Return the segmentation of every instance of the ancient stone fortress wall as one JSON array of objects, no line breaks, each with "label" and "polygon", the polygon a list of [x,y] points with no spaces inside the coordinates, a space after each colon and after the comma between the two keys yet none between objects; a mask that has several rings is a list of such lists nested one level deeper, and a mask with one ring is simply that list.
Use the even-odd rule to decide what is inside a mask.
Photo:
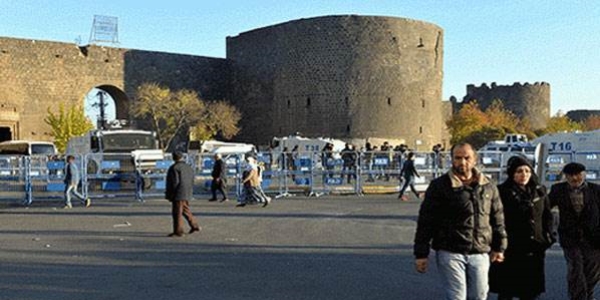
[{"label": "ancient stone fortress wall", "polygon": [[117,118],[129,119],[129,107],[139,85],[146,82],[155,82],[174,89],[185,88],[196,90],[206,99],[224,99],[228,90],[229,78],[229,65],[225,59],[97,46],[78,46],[74,44],[10,38],[0,38],[0,128],[5,139],[8,131],[11,139],[52,140],[50,129],[43,121],[48,108],[54,109],[62,102],[73,105],[78,103],[83,104],[86,94],[95,87],[109,93],[116,103]]},{"label": "ancient stone fortress wall", "polygon": [[249,31],[227,39],[227,57],[233,65],[232,101],[241,108],[244,113],[241,138],[261,144],[268,142],[270,138],[299,132],[307,136],[329,136],[337,138],[354,139],[378,138],[404,141],[412,147],[420,141],[423,149],[441,141],[443,123],[441,98],[443,57],[443,30],[434,24],[401,18],[389,17],[344,15],[340,16],[328,16],[297,20]]},{"label": "ancient stone fortress wall", "polygon": [[463,103],[467,103],[476,99],[482,109],[486,109],[495,99],[499,99],[503,101],[504,107],[514,113],[519,117],[529,121],[533,129],[545,128],[550,116],[550,85],[545,82],[537,82],[533,84],[527,83],[522,84],[517,82],[512,85],[498,85],[494,82],[489,87],[485,83],[478,87],[474,85],[467,85],[467,94],[463,99]]}]

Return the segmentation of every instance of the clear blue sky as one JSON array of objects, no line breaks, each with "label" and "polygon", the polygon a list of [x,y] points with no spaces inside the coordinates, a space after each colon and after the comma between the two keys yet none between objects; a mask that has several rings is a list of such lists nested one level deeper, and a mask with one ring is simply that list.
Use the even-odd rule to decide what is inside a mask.
[{"label": "clear blue sky", "polygon": [[79,36],[84,42],[88,41],[94,15],[118,16],[120,47],[218,57],[225,57],[225,38],[253,29],[296,19],[316,16],[349,14],[403,17],[431,22],[444,28],[444,98],[464,96],[466,85],[496,82],[500,85],[529,82],[545,81],[551,84],[552,113],[577,109],[600,109],[600,1],[543,1],[523,0],[519,1],[405,0],[358,1],[354,0],[292,1],[283,0],[155,1],[104,0],[98,1],[64,0],[0,0],[0,36],[68,42],[74,42]]}]

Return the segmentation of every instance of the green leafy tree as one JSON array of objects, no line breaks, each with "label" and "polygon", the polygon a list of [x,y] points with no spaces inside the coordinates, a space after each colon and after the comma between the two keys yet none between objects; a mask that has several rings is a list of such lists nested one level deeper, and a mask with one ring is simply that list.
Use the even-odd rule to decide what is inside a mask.
[{"label": "green leafy tree", "polygon": [[48,106],[47,111],[47,115],[44,119],[44,122],[50,126],[52,131],[51,134],[54,138],[54,142],[59,152],[64,153],[68,142],[71,137],[79,136],[84,134],[95,127],[93,123],[85,116],[84,111],[81,105],[70,106],[66,106],[65,103],[59,103],[57,110],[57,112],[53,112]]}]

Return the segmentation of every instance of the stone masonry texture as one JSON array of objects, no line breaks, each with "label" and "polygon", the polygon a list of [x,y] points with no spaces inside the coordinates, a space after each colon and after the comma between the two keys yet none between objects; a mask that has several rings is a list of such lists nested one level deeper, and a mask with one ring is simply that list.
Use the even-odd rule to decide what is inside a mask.
[{"label": "stone masonry texture", "polygon": [[79,47],[73,44],[33,40],[6,38],[0,38],[0,126],[11,128],[12,139],[41,140],[52,140],[50,127],[43,122],[48,109],[55,110],[62,101],[68,105],[83,104],[86,94],[95,87],[105,91],[114,99],[117,110],[117,119],[131,119],[128,113],[130,105],[134,105],[133,101],[137,87],[146,82],[154,82],[173,89],[188,88],[196,91],[206,100],[225,99],[229,77],[229,62],[224,59],[96,46]]},{"label": "stone masonry texture", "polygon": [[[193,89],[205,100],[227,100],[242,111],[241,132],[235,139],[265,146],[275,136],[286,136],[297,132],[310,137],[323,136],[351,140],[393,141],[426,150],[436,143],[446,144],[449,138],[445,125],[457,101],[442,102],[443,54],[443,29],[431,23],[395,17],[340,15],[295,20],[245,32],[226,38],[227,54],[226,59],[100,46],[82,46],[66,43],[0,37],[0,132],[5,139],[8,127],[12,139],[51,140],[50,129],[43,121],[48,109],[54,110],[61,101],[71,105],[84,103],[85,96],[94,88],[105,90],[115,101],[118,119],[131,119],[128,112],[134,100],[137,87],[144,83],[154,82],[172,89]],[[494,98],[502,99],[507,107],[522,117],[527,117],[536,128],[544,125],[549,116],[550,86],[546,83],[508,86],[468,86],[465,101],[476,99],[485,108]],[[149,129],[146,123],[136,120],[145,129]]]},{"label": "stone masonry texture", "polygon": [[401,18],[347,15],[302,19],[249,31],[227,39],[227,58],[233,63],[233,90],[232,101],[246,112],[251,110],[252,114],[245,114],[242,125],[242,135],[244,139],[265,144],[272,136],[284,136],[298,132],[306,136],[324,136],[346,139],[360,139],[375,138],[401,140],[412,146],[418,139],[428,146],[440,142],[443,124],[441,100],[443,49],[443,32],[441,28],[433,24]]}]

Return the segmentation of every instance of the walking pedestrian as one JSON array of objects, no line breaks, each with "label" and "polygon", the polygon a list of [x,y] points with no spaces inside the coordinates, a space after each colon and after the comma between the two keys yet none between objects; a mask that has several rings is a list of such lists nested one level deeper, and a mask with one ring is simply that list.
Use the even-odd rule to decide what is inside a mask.
[{"label": "walking pedestrian", "polygon": [[74,196],[80,199],[81,203],[86,207],[88,207],[92,204],[90,198],[86,198],[76,190],[80,182],[79,170],[75,162],[75,158],[71,155],[67,155],[67,163],[65,169],[65,175],[64,182],[65,186],[64,197],[65,201],[64,206],[65,209],[72,209],[72,204],[71,197]]},{"label": "walking pedestrian", "polygon": [[532,167],[526,159],[518,156],[512,156],[507,163],[507,172],[508,178],[498,187],[504,211],[506,229],[508,240],[508,247],[504,253],[505,259],[503,263],[494,263],[490,268],[490,292],[498,294],[498,300],[511,300],[516,297],[522,300],[529,300],[538,299],[539,295],[545,291],[545,252],[555,241],[552,234],[553,218],[545,186],[540,185]]},{"label": "walking pedestrian", "polygon": [[263,203],[263,208],[270,204],[271,198],[265,195],[260,186],[261,182],[260,173],[259,168],[254,157],[249,156],[245,158],[249,167],[243,172],[242,182],[244,189],[243,195],[240,202],[236,207],[244,207],[248,204],[257,203]]},{"label": "walking pedestrian", "polygon": [[430,184],[420,208],[416,230],[414,250],[416,271],[426,273],[428,266],[428,257],[431,248],[436,250],[436,260],[438,269],[441,274],[442,282],[446,299],[462,300],[466,299],[481,300],[487,299],[488,287],[488,274],[490,262],[501,262],[507,245],[502,206],[496,185],[475,168],[477,156],[472,146],[466,143],[454,145],[451,151],[452,159],[452,169],[447,173],[433,180]]},{"label": "walking pedestrian", "polygon": [[222,155],[217,153],[213,156],[215,160],[211,174],[212,180],[211,184],[211,188],[212,198],[208,201],[217,201],[217,190],[222,194],[221,202],[228,201],[227,195],[225,189],[227,188],[226,183],[226,164],[222,159]]},{"label": "walking pedestrian", "polygon": [[560,212],[558,231],[559,239],[567,265],[567,279],[569,296],[571,300],[594,300],[594,289],[600,278],[600,186],[591,182],[586,181],[586,167],[582,164],[573,162],[565,165],[562,171],[566,181],[552,185],[549,197],[552,207],[557,206]]},{"label": "walking pedestrian", "polygon": [[420,177],[415,167],[414,162],[414,158],[415,154],[413,152],[409,152],[400,173],[400,177],[404,179],[404,182],[399,194],[398,198],[404,201],[408,201],[408,197],[404,194],[407,188],[410,187],[411,191],[415,194],[418,199],[422,196],[416,191],[416,189],[414,185],[415,177]]},{"label": "walking pedestrian", "polygon": [[165,196],[172,204],[173,231],[168,237],[180,237],[184,235],[183,226],[183,219],[184,217],[190,227],[189,234],[202,230],[190,209],[189,202],[193,197],[194,171],[184,160],[182,152],[173,152],[172,157],[175,162],[167,171]]}]

